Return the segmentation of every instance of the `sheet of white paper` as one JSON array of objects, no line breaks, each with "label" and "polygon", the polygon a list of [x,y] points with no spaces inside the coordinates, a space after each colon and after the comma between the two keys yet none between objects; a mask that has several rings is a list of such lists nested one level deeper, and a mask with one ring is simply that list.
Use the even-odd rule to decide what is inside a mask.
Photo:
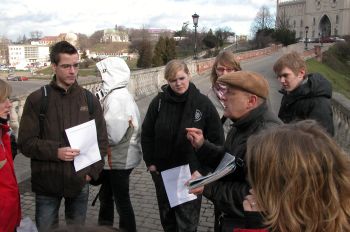
[{"label": "sheet of white paper", "polygon": [[80,154],[74,158],[74,165],[76,172],[102,159],[101,157],[98,145],[95,120],[92,120],[87,122],[65,130],[70,144],[72,148],[76,149],[80,149]]},{"label": "sheet of white paper", "polygon": [[186,181],[188,181],[191,177],[190,169],[189,168],[189,164],[177,167],[163,171],[161,173],[167,194],[169,202],[171,207],[174,207],[183,203],[196,199],[197,197],[196,195],[188,193],[188,189],[185,185]]}]

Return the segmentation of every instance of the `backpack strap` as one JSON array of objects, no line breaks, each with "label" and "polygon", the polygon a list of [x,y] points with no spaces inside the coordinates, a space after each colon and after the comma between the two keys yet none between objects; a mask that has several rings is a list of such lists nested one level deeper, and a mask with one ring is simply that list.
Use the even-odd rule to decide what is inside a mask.
[{"label": "backpack strap", "polygon": [[51,90],[49,86],[47,85],[45,85],[41,87],[42,96],[41,101],[39,117],[39,130],[40,128],[39,134],[39,138],[43,138],[44,125],[44,121],[45,117],[48,107],[48,101],[50,90]]},{"label": "backpack strap", "polygon": [[93,96],[91,92],[86,89],[84,89],[85,91],[87,102],[89,112],[90,118],[91,120],[93,117],[94,111]]},{"label": "backpack strap", "polygon": [[[44,123],[45,117],[48,109],[49,97],[49,96],[51,89],[48,84],[41,87],[41,89],[42,95],[40,108],[39,119],[39,138],[43,139]],[[90,118],[91,120],[93,117],[94,111],[93,96],[91,92],[86,89],[84,89],[86,96],[87,102]]]}]

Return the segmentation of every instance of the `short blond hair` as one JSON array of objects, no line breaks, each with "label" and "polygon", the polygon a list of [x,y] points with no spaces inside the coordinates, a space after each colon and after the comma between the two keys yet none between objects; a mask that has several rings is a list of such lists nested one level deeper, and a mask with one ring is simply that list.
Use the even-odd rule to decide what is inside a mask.
[{"label": "short blond hair", "polygon": [[300,70],[305,70],[305,74],[307,72],[307,68],[306,63],[302,57],[296,52],[292,52],[287,54],[286,54],[279,58],[275,63],[273,67],[274,72],[277,74],[282,71],[282,69],[286,67],[292,70],[295,75],[297,75]]},{"label": "short blond hair", "polygon": [[173,59],[167,63],[165,68],[164,75],[165,80],[169,81],[169,80],[173,79],[176,75],[178,71],[183,70],[186,74],[190,75],[190,73],[187,64],[182,60],[177,59]]},{"label": "short blond hair", "polygon": [[249,138],[247,145],[247,156],[248,176],[252,187],[256,194],[257,202],[265,216],[265,223],[273,231],[306,231],[310,232],[327,231],[350,231],[349,217],[350,213],[350,161],[349,156],[345,154],[332,138],[314,120],[307,120],[292,124],[288,124],[266,130]]},{"label": "short blond hair", "polygon": [[12,87],[5,81],[0,79],[0,102],[4,102],[6,99],[10,97],[12,91]]}]

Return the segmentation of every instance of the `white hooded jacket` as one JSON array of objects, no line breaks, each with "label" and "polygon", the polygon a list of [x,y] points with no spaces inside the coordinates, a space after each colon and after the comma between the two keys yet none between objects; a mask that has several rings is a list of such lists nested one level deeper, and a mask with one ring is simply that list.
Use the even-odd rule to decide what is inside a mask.
[{"label": "white hooded jacket", "polygon": [[134,168],[141,162],[142,156],[140,140],[141,128],[141,122],[139,110],[132,96],[127,88],[130,78],[130,71],[127,65],[123,59],[116,57],[109,57],[97,63],[96,65],[100,72],[102,77],[102,90],[104,98],[100,99],[104,113],[107,128],[109,143],[109,147],[108,154],[105,158],[105,165],[104,169],[129,169]]}]

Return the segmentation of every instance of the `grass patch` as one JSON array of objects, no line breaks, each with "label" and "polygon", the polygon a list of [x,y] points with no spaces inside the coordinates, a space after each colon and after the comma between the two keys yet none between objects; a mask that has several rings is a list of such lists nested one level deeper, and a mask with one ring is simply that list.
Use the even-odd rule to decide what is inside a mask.
[{"label": "grass patch", "polygon": [[339,92],[345,96],[349,99],[350,99],[350,78],[345,75],[334,70],[328,66],[319,62],[314,59],[311,59],[307,61],[308,72],[317,72],[321,74],[331,82],[333,87],[333,91]]}]

